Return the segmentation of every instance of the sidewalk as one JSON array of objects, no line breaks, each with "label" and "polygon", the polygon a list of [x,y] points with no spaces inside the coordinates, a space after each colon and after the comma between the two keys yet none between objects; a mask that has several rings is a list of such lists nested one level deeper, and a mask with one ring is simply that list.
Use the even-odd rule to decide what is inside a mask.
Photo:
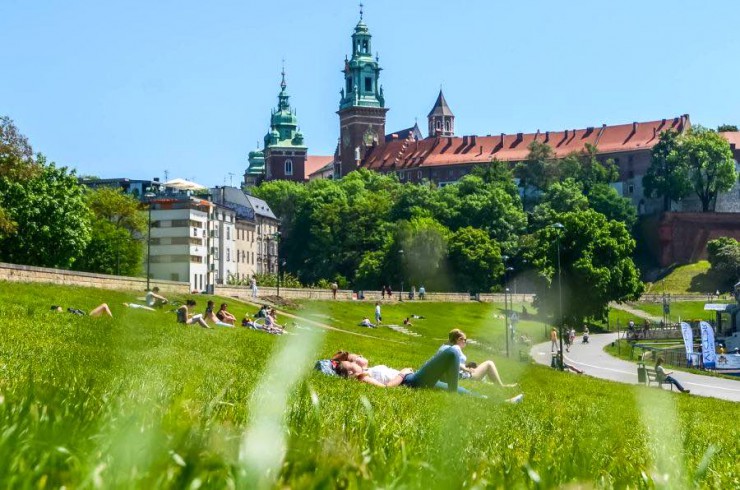
[{"label": "sidewalk", "polygon": [[[616,340],[617,333],[590,335],[590,344],[580,344],[581,337],[577,337],[576,343],[565,356],[566,362],[584,370],[586,375],[618,382],[630,384],[637,384],[637,364],[619,359],[608,354],[603,350],[606,345]],[[676,372],[675,377],[683,386],[691,391],[691,395],[695,395],[718,398],[731,401],[740,402],[740,380],[713,377],[684,372]],[[550,341],[532,346],[531,356],[537,363],[549,366],[551,361]]]}]

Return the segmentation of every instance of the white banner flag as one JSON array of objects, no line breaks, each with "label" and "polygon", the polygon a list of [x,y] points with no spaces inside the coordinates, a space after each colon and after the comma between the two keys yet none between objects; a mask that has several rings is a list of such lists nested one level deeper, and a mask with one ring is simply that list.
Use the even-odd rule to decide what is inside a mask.
[{"label": "white banner flag", "polygon": [[716,357],[714,335],[713,329],[709,323],[703,321],[700,322],[702,346],[702,351],[703,365],[705,369],[715,369],[716,365]]},{"label": "white banner flag", "polygon": [[691,363],[693,348],[693,334],[692,330],[691,325],[685,322],[681,322],[681,329],[683,338],[685,345],[687,360]]}]

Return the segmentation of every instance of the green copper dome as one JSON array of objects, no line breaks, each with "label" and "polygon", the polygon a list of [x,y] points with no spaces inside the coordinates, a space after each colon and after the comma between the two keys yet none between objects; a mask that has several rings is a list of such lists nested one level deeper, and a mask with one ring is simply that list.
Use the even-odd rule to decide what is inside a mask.
[{"label": "green copper dome", "polygon": [[265,149],[272,147],[298,147],[303,148],[304,142],[303,136],[298,130],[298,120],[295,112],[290,105],[285,78],[285,72],[282,71],[281,90],[278,96],[278,106],[271,112],[270,126],[270,130],[265,137]]}]

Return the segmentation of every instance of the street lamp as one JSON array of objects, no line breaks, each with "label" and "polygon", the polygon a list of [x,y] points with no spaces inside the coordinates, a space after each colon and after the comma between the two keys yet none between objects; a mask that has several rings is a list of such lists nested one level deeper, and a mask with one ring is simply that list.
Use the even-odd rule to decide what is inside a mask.
[{"label": "street lamp", "polygon": [[[272,235],[274,237],[276,244],[276,255],[277,277],[277,297],[280,298],[280,274],[281,264],[279,254],[279,247],[281,235],[281,231],[278,231]],[[269,256],[269,244],[268,246],[268,258]]]},{"label": "street lamp", "polygon": [[146,290],[149,291],[150,289],[150,274],[151,252],[151,230],[152,218],[151,220],[152,204],[151,199],[155,197],[155,194],[150,191],[143,196],[148,200],[148,223],[147,246],[147,266],[146,273],[147,279]]},{"label": "street lamp", "polygon": [[563,318],[562,295],[562,282],[561,278],[562,274],[561,266],[560,245],[561,234],[565,227],[560,223],[555,223],[550,226],[557,230],[557,254],[558,276],[559,306],[559,349],[560,347],[559,356],[559,369],[564,371],[563,335]]},{"label": "street lamp", "polygon": [[399,253],[400,261],[401,279],[400,284],[399,301],[402,302],[403,300],[403,259],[404,253],[403,249],[400,249],[398,253]]},{"label": "street lamp", "polygon": [[510,257],[506,255],[502,255],[502,259],[504,267],[504,327],[506,342],[506,346],[507,358],[509,357],[508,324],[507,304],[506,281],[506,276],[507,262]]}]

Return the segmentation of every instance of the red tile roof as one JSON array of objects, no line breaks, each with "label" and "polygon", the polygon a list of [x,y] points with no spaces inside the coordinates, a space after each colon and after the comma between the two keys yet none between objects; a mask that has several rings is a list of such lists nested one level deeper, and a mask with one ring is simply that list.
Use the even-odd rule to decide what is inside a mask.
[{"label": "red tile roof", "polygon": [[334,157],[332,156],[323,156],[309,155],[306,160],[304,168],[304,177],[307,181],[310,175],[314,173],[333,161]]},{"label": "red tile roof", "polygon": [[721,132],[720,134],[726,138],[731,145],[734,145],[736,151],[740,151],[740,132]]},{"label": "red tile roof", "polygon": [[529,152],[528,146],[534,141],[544,142],[552,147],[557,158],[562,158],[573,152],[579,152],[584,149],[586,143],[596,146],[600,153],[613,153],[652,148],[657,143],[660,133],[670,129],[680,132],[690,127],[689,115],[684,115],[679,117],[654,121],[551,132],[522,133],[493,136],[433,137],[414,142],[404,140],[392,141],[374,149],[363,161],[362,167],[376,170],[397,170],[407,168],[428,167],[490,162],[493,158],[502,161],[520,161],[525,160]]}]

